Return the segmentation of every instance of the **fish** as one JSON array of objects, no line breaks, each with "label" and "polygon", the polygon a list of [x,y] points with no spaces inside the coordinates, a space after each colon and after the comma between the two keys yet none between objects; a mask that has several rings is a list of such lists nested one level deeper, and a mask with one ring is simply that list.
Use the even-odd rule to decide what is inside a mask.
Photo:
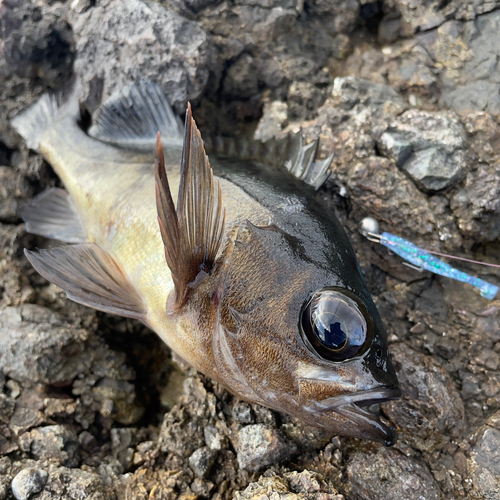
[{"label": "fish", "polygon": [[77,90],[64,97],[59,94],[47,95],[13,118],[12,124],[30,148],[40,153],[52,166],[66,189],[50,188],[19,210],[29,232],[68,243],[35,251],[25,250],[26,257],[41,275],[64,290],[70,299],[99,310],[140,320],[157,334],[179,357],[241,399],[285,413],[337,435],[373,440],[391,447],[396,441],[396,430],[368,408],[372,405],[399,398],[401,393],[389,353],[384,326],[368,290],[351,243],[333,211],[316,194],[327,177],[332,158],[316,160],[318,140],[306,144],[301,133],[284,142],[276,141],[259,145],[251,141],[214,138],[204,143],[188,104],[184,125],[172,110],[160,87],[151,82],[139,81],[116,92],[102,105],[95,123],[86,131],[81,125]]}]

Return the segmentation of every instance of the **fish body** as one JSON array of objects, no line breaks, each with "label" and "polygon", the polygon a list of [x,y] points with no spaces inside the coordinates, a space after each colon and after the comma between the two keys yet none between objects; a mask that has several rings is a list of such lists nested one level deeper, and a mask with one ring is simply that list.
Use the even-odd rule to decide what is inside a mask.
[{"label": "fish body", "polygon": [[[254,159],[245,160],[219,154],[206,156],[200,136],[189,110],[184,133],[157,87],[142,83],[125,89],[106,106],[93,137],[79,127],[75,111],[48,100],[14,119],[14,126],[51,164],[67,189],[48,192],[21,213],[30,231],[76,244],[27,255],[37,271],[64,289],[70,298],[99,309],[138,318],[152,328],[179,356],[241,398],[295,415],[308,423],[344,435],[381,441],[390,446],[396,440],[394,431],[365,409],[366,405],[399,397],[398,382],[389,357],[383,326],[364,281],[351,244],[332,211],[319,202],[312,187],[290,174],[285,167],[273,169]],[[317,177],[326,166],[314,161],[310,146],[300,143],[287,167],[303,178]],[[164,151],[159,140],[156,144],[156,162],[152,155],[151,129],[161,129],[166,140]]]}]

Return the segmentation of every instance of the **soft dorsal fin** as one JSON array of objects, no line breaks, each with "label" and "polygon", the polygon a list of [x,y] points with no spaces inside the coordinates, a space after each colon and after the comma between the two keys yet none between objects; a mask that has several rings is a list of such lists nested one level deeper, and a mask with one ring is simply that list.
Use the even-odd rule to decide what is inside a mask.
[{"label": "soft dorsal fin", "polygon": [[129,280],[120,262],[97,244],[89,243],[85,244],[65,246],[42,250],[38,253],[25,250],[26,256],[37,272],[49,281],[61,287],[66,293],[69,298],[77,302],[106,312],[134,318],[146,322],[147,313],[143,301],[135,288]]},{"label": "soft dorsal fin", "polygon": [[182,124],[178,116],[174,114],[164,94],[158,85],[148,81],[140,81],[133,84],[127,85],[111,95],[101,106],[95,123],[89,130],[89,135],[104,142],[127,148],[145,150],[153,152],[157,132],[160,131],[169,147],[182,147]]},{"label": "soft dorsal fin", "polygon": [[186,300],[195,280],[200,273],[208,273],[212,267],[221,242],[225,218],[225,212],[222,206],[222,198],[220,184],[214,181],[213,173],[203,146],[201,135],[192,117],[191,108],[189,104],[186,114],[184,140],[181,164],[181,175],[177,205],[175,209],[165,169],[163,148],[159,133],[157,138],[155,167],[156,183],[156,194],[158,217],[161,234],[165,248],[166,259],[175,285],[175,300],[172,308],[178,309]]},{"label": "soft dorsal fin", "polygon": [[70,196],[65,190],[57,188],[51,188],[36,197],[28,204],[23,206],[18,209],[18,214],[25,222],[27,232],[70,243],[82,243],[88,241],[86,232],[75,208]]}]

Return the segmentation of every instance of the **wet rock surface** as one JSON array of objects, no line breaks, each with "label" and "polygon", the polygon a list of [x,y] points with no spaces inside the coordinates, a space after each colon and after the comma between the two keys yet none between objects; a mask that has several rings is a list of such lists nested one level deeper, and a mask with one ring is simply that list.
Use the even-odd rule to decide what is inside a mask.
[{"label": "wet rock surface", "polygon": [[[378,219],[382,229],[402,236],[425,248],[500,265],[500,78],[497,65],[500,18],[498,2],[411,2],[400,0],[377,2],[310,0],[229,1],[221,0],[23,2],[10,0],[0,6],[0,498],[77,499],[269,498],[298,499],[495,499],[499,497],[500,395],[500,302],[483,300],[469,285],[409,269],[382,247],[361,237],[358,223],[368,215]],[[28,150],[9,124],[12,117],[46,90],[62,88],[76,74],[84,85],[83,106],[90,121],[101,100],[125,84],[144,77],[159,83],[179,113],[190,99],[201,129],[217,135],[253,135],[263,141],[302,129],[307,140],[320,136],[320,157],[334,153],[330,178],[318,194],[333,207],[350,236],[386,329],[404,397],[372,409],[397,429],[400,438],[394,448],[338,437],[257,405],[242,402],[189,367],[174,368],[167,348],[148,330],[134,321],[100,314],[68,301],[60,290],[33,272],[21,250],[48,246],[48,241],[26,234],[16,211],[20,204],[59,181],[40,156]],[[458,262],[456,267],[500,285],[499,269]]]}]

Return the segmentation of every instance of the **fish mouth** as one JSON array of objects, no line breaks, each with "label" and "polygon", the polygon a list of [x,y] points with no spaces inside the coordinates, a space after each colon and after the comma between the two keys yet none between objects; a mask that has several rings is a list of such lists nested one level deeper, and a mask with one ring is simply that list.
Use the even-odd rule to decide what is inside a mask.
[{"label": "fish mouth", "polygon": [[334,411],[356,424],[363,431],[361,437],[382,442],[386,446],[391,446],[395,444],[397,436],[395,429],[385,424],[375,415],[366,408],[369,406],[387,401],[399,399],[401,396],[401,390],[397,387],[382,387],[333,397],[315,403],[315,410],[322,412]]}]

